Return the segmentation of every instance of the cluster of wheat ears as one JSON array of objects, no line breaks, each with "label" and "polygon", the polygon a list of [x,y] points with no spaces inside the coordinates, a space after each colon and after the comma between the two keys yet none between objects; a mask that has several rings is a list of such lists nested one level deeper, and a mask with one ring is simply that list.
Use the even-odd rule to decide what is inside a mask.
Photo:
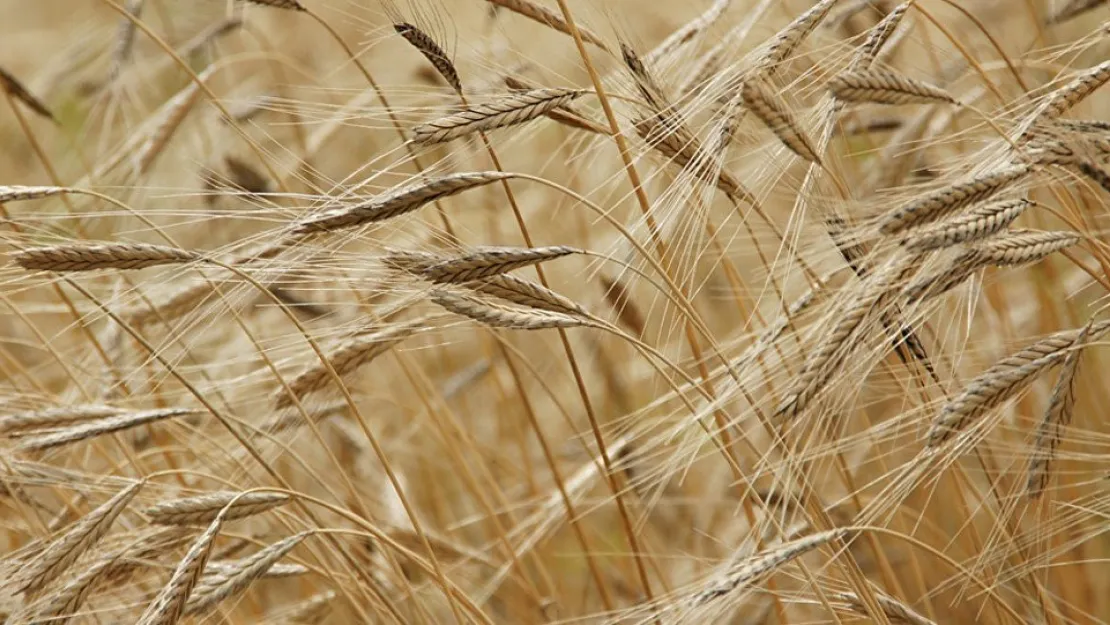
[{"label": "cluster of wheat ears", "polygon": [[22,60],[0,71],[6,110],[0,200],[5,257],[0,336],[0,623],[194,623],[1041,623],[1055,625],[1110,622],[1107,520],[1110,515],[1110,387],[1100,379],[1109,324],[1110,243],[1101,227],[1110,194],[1110,12],[1104,0],[730,0],[677,1],[445,0],[423,2],[43,0],[77,16],[56,61],[7,45]]}]

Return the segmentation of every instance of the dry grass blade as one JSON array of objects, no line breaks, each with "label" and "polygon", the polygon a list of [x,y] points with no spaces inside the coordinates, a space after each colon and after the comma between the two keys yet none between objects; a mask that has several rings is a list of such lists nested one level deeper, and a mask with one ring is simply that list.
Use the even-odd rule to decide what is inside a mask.
[{"label": "dry grass blade", "polygon": [[473,105],[455,114],[416,126],[412,131],[414,142],[425,145],[438,144],[475,133],[522,124],[545,115],[552,110],[563,106],[586,93],[582,90],[549,88],[507,95],[485,103]]},{"label": "dry grass blade", "polygon": [[730,594],[740,587],[745,586],[774,571],[789,562],[829,543],[843,539],[850,533],[846,530],[836,529],[818,533],[783,544],[765,551],[732,566],[723,579],[693,596],[693,605],[702,605],[717,600]]},{"label": "dry grass blade", "polygon": [[877,24],[870,31],[867,38],[853,56],[849,69],[853,71],[870,68],[884,45],[888,42],[902,21],[912,2],[903,2],[892,10]]},{"label": "dry grass blade", "polygon": [[892,212],[880,222],[879,229],[882,234],[895,234],[913,227],[936,221],[963,208],[987,199],[1032,173],[1033,167],[1027,164],[1014,164],[979,176],[967,181],[948,186],[914,200]]},{"label": "dry grass blade", "polygon": [[56,272],[87,271],[106,269],[139,269],[169,264],[178,264],[200,259],[201,255],[196,252],[163,246],[147,244],[106,244],[94,245],[72,244],[28,249],[16,252],[11,255],[12,261],[24,269]]},{"label": "dry grass blade", "polygon": [[[553,11],[531,0],[485,0],[490,4],[496,7],[500,7],[547,26],[568,36],[574,36],[564,18]],[[591,43],[607,51],[609,50],[602,38],[578,23],[577,28],[583,41]]]},{"label": "dry grass blade", "polygon": [[505,273],[512,270],[545,262],[573,254],[581,253],[583,251],[569,246],[550,246],[534,248],[500,247],[482,247],[473,252],[449,258],[428,267],[422,271],[422,276],[431,281],[441,283],[464,283]]},{"label": "dry grass blade", "polygon": [[553,312],[588,317],[587,311],[579,304],[537,283],[522,279],[512,275],[497,275],[472,282],[463,283],[464,286],[478,292],[497,297],[511,303]]},{"label": "dry grass blade", "polygon": [[221,602],[243,591],[261,577],[283,557],[307,537],[309,533],[301,533],[273,544],[261,550],[249,558],[243,560],[240,567],[233,571],[204,577],[196,586],[185,608],[185,615],[202,614],[212,609]]},{"label": "dry grass blade", "polygon": [[0,417],[0,434],[8,435],[19,432],[61,426],[70,425],[76,422],[113,416],[125,411],[121,408],[104,405],[74,405],[42,410],[31,411]]},{"label": "dry grass blade", "polygon": [[38,591],[46,584],[62,573],[108,532],[114,520],[118,517],[137,494],[145,482],[140,481],[131,485],[85,516],[63,535],[56,539],[33,561],[20,571],[18,580],[14,583],[14,592],[32,594]]},{"label": "dry grass blade", "polygon": [[173,625],[179,621],[184,612],[186,604],[193,589],[199,580],[211,552],[214,541],[222,527],[224,516],[218,515],[212,522],[203,534],[197,538],[184,557],[179,563],[169,581],[139,619],[138,625]]},{"label": "dry grass blade", "polygon": [[211,522],[223,513],[221,518],[225,521],[240,519],[256,515],[285,504],[291,499],[288,494],[273,492],[249,492],[244,494],[236,492],[217,492],[194,497],[163,502],[143,510],[151,523],[162,525],[193,525]]},{"label": "dry grass blade", "polygon": [[741,90],[741,96],[746,107],[765,125],[773,132],[786,147],[805,160],[820,164],[820,160],[811,142],[784,103],[765,83],[756,78],[745,82]]},{"label": "dry grass blade", "polygon": [[835,97],[846,102],[861,103],[872,103],[896,105],[916,103],[955,103],[956,101],[948,92],[934,85],[913,79],[893,71],[885,70],[866,69],[846,72],[838,75],[830,81],[829,88]]},{"label": "dry grass blade", "polygon": [[1037,428],[1027,479],[1027,495],[1032,498],[1040,497],[1047,485],[1056,451],[1061,439],[1062,430],[1070,424],[1076,399],[1075,394],[1075,384],[1083,348],[1087,345],[1089,335],[1093,324],[1093,320],[1080,331],[1066,356],[1046,410]]},{"label": "dry grass blade", "polygon": [[479,187],[510,178],[510,174],[492,171],[452,174],[427,179],[380,195],[366,202],[332,209],[292,224],[293,233],[297,235],[338,230],[390,219],[416,210],[431,202]]},{"label": "dry grass blade", "polygon": [[839,0],[822,0],[794,20],[773,37],[764,47],[764,51],[758,58],[753,69],[757,73],[762,73],[768,70],[772,72],[784,61],[793,54],[805,39],[821,22]]},{"label": "dry grass blade", "polygon": [[[392,326],[377,332],[356,336],[346,341],[326,355],[331,368],[341,377],[353,373],[388,351],[398,343],[411,336],[423,326],[426,320],[422,318]],[[296,376],[288,385],[288,391],[281,389],[275,401],[275,406],[280,409],[292,405],[292,398],[288,393],[299,398],[324,389],[332,379],[330,370],[322,363],[317,362]]]},{"label": "dry grass blade", "polygon": [[981,240],[1003,231],[1013,223],[1032,203],[1023,199],[994,202],[978,207],[967,213],[938,223],[915,232],[901,243],[908,249],[917,252],[922,252],[940,249],[963,243],[967,243]]},{"label": "dry grass blade", "polygon": [[29,437],[20,444],[19,449],[23,451],[40,451],[151,423],[165,419],[194,414],[199,414],[197,410],[190,409],[170,408],[131,412],[93,421],[40,436]]},{"label": "dry grass blade", "polygon": [[283,9],[299,11],[306,11],[305,7],[295,0],[239,0],[249,4],[253,4]]},{"label": "dry grass blade", "polygon": [[725,13],[731,5],[734,0],[715,0],[708,9],[673,32],[646,55],[645,62],[653,66],[714,25]]},{"label": "dry grass blade", "polygon": [[[894,623],[903,623],[907,625],[937,625],[934,622],[919,614],[901,602],[890,596],[882,593],[876,593],[875,598],[885,614]],[[865,604],[855,593],[836,593],[831,598],[847,603],[852,610],[863,616],[867,616]]]},{"label": "dry grass blade", "polygon": [[443,49],[432,37],[416,26],[408,23],[395,23],[393,29],[422,54],[453,89],[458,93],[463,93],[462,84],[456,68],[451,60]]},{"label": "dry grass blade", "polygon": [[1058,24],[1072,19],[1106,4],[1106,0],[1071,0],[1062,6],[1048,18],[1048,24]]},{"label": "dry grass blade", "polygon": [[642,337],[646,327],[645,316],[634,301],[628,289],[618,279],[601,276],[601,281],[604,291],[604,296],[607,303],[614,309],[621,324],[631,331],[633,336]]},{"label": "dry grass blade", "polygon": [[23,86],[21,82],[3,68],[0,68],[0,87],[10,96],[22,102],[29,108],[38,115],[57,123],[57,119],[46,105]]},{"label": "dry grass blade", "polygon": [[1065,358],[1081,336],[1085,336],[1087,341],[1092,341],[1110,329],[1110,322],[1103,321],[1078,330],[1062,331],[1040,340],[1001,360],[968,383],[961,394],[946,404],[931,426],[928,436],[928,445],[935,448],[950,439],[992,409],[1018,393],[1042,372]]},{"label": "dry grass blade", "polygon": [[441,289],[432,292],[431,298],[433,302],[449,311],[495,328],[530,330],[557,328],[572,328],[593,325],[581,317],[528,308],[503,306],[458,292]]}]

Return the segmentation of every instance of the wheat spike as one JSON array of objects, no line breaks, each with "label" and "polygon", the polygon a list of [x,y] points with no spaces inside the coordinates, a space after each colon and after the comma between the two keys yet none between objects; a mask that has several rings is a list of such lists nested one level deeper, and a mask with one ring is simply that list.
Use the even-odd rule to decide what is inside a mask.
[{"label": "wheat spike", "polygon": [[757,79],[745,81],[741,90],[741,96],[746,107],[766,126],[777,136],[782,143],[797,155],[810,162],[820,164],[820,160],[809,138],[802,130],[782,100],[767,86]]},{"label": "wheat spike", "polygon": [[75,405],[27,412],[0,417],[0,434],[9,435],[13,433],[72,424],[76,422],[112,416],[125,412],[121,408],[104,405]]},{"label": "wheat spike", "polygon": [[[346,341],[325,356],[337,375],[342,377],[356,371],[388,351],[398,343],[411,336],[424,325],[426,319],[421,318],[416,320],[396,325],[374,333],[361,335]],[[329,369],[321,363],[317,362],[297,375],[288,385],[288,393],[284,388],[280,390],[274,405],[279,409],[292,405],[292,397],[287,393],[299,398],[325,388],[332,379]]]},{"label": "wheat spike", "polygon": [[745,586],[770,573],[787,563],[826,544],[843,539],[850,533],[846,530],[834,529],[791,541],[770,549],[731,566],[724,579],[697,593],[692,597],[694,605],[703,605],[730,594],[740,587]]},{"label": "wheat spike", "polygon": [[879,229],[882,234],[896,234],[913,227],[938,220],[965,207],[988,199],[995,194],[1024,178],[1033,171],[1033,166],[1026,164],[1014,164],[976,177],[967,181],[955,184],[925,195],[895,210],[880,222]]},{"label": "wheat spike", "polygon": [[139,619],[138,625],[173,625],[178,622],[183,614],[187,602],[204,569],[212,550],[213,542],[222,528],[224,516],[218,513],[205,532],[198,537],[175,569],[169,581]]},{"label": "wheat spike", "polygon": [[299,11],[306,11],[306,8],[296,0],[239,0],[247,3],[276,8]]},{"label": "wheat spike", "polygon": [[511,174],[490,171],[452,174],[426,179],[382,194],[368,201],[351,206],[338,207],[293,223],[292,232],[297,235],[338,230],[390,219],[416,210],[432,202],[472,189],[510,178]]},{"label": "wheat spike", "polygon": [[1103,168],[1088,160],[1084,159],[1075,163],[1076,169],[1082,174],[1099,185],[1110,194],[1110,173],[1107,173]]},{"label": "wheat spike", "polygon": [[1026,139],[1026,134],[1030,128],[1048,121],[1056,119],[1085,99],[1110,79],[1110,60],[1081,72],[1069,83],[1052,92],[1036,110],[1026,124],[1022,137]]},{"label": "wheat spike", "polygon": [[144,513],[152,523],[163,525],[193,525],[207,523],[221,516],[223,521],[235,520],[257,515],[288,502],[290,498],[287,494],[272,492],[249,492],[244,494],[236,492],[216,492],[194,497],[163,502],[145,509]]},{"label": "wheat spike", "polygon": [[285,615],[285,623],[305,625],[315,625],[322,622],[324,618],[330,611],[336,597],[336,592],[328,591],[313,596],[298,604]]},{"label": "wheat spike", "polygon": [[622,42],[620,46],[623,61],[632,74],[637,87],[646,102],[655,112],[660,113],[668,109],[667,100],[663,90],[658,84],[635,51],[628,45]]},{"label": "wheat spike", "polygon": [[467,282],[462,285],[475,291],[497,297],[511,303],[553,312],[588,317],[587,311],[579,304],[537,283],[506,274],[488,277],[472,282]]},{"label": "wheat spike", "polygon": [[976,246],[974,251],[984,263],[1000,266],[1020,266],[1038,261],[1056,252],[1077,244],[1080,238],[1076,233],[1062,231],[1049,231],[1021,230],[1011,232],[1005,236],[986,241]]},{"label": "wheat spike", "polygon": [[[249,563],[252,557],[235,560],[228,560],[210,561],[206,569],[206,576],[201,580],[201,584],[211,585],[220,580],[226,580],[229,576],[233,575]],[[309,568],[299,564],[272,564],[260,577],[271,579],[297,577],[309,573]]]},{"label": "wheat spike", "polygon": [[[569,36],[573,36],[571,29],[565,20],[555,12],[530,0],[485,0],[492,6],[504,8]],[[580,25],[576,25],[582,40],[593,44],[604,50],[609,51],[602,38]]]},{"label": "wheat spike", "polygon": [[780,64],[793,54],[805,39],[820,23],[839,0],[822,0],[795,19],[775,35],[764,47],[764,52],[756,59],[753,70],[757,73],[774,72]]},{"label": "wheat spike", "polygon": [[[937,625],[937,624],[916,612],[898,600],[883,593],[875,592],[875,598],[882,610],[891,621],[908,625]],[[829,597],[847,603],[852,610],[863,616],[867,616],[865,604],[856,593],[838,593]]]},{"label": "wheat spike", "polygon": [[108,532],[113,521],[118,517],[137,494],[145,482],[139,481],[126,488],[85,516],[62,536],[56,539],[32,562],[20,571],[19,579],[14,585],[14,591],[29,594],[35,593],[47,583],[62,573]]},{"label": "wheat spike", "polygon": [[310,534],[301,533],[273,544],[261,550],[249,558],[245,559],[236,570],[226,573],[220,573],[202,578],[193,590],[192,595],[185,607],[184,615],[193,615],[202,614],[212,609],[221,602],[242,592],[256,580],[261,577],[283,557]]},{"label": "wheat spike", "polygon": [[838,75],[829,82],[829,89],[835,97],[846,102],[861,103],[874,103],[896,105],[916,103],[956,103],[955,99],[944,90],[937,86],[910,78],[894,71],[886,70],[867,69],[846,72]]},{"label": "wheat spike", "polygon": [[[869,69],[873,64],[882,48],[890,39],[902,21],[912,2],[903,2],[893,9],[877,24],[871,29],[866,40],[854,54],[849,66],[849,71],[855,71]],[[869,5],[870,0],[866,0]]]},{"label": "wheat spike", "polygon": [[918,230],[901,243],[908,249],[917,252],[931,251],[948,247],[958,244],[978,241],[1003,231],[1019,217],[1032,203],[1026,199],[996,201],[978,207],[967,213]]},{"label": "wheat spike", "polygon": [[224,161],[229,177],[229,181],[235,188],[252,195],[262,194],[270,191],[270,183],[265,176],[246,162],[231,155],[226,155]]},{"label": "wheat spike", "polygon": [[1050,16],[1048,20],[1048,24],[1058,24],[1079,16],[1106,4],[1106,0],[1070,0]]},{"label": "wheat spike", "polygon": [[530,330],[581,327],[592,324],[583,318],[558,313],[527,308],[504,306],[458,292],[439,289],[432,292],[431,298],[433,302],[449,311],[493,327],[511,329]]},{"label": "wheat spike", "polygon": [[724,15],[734,0],[715,0],[704,12],[674,31],[643,58],[648,65],[656,66],[665,58],[669,56],[690,41],[713,26]]},{"label": "wheat spike", "polygon": [[636,304],[629,291],[620,280],[602,275],[601,280],[606,302],[614,309],[620,322],[637,337],[643,337],[646,326],[645,316]]},{"label": "wheat spike", "polygon": [[199,33],[180,47],[179,56],[186,58],[194,55],[202,49],[222,37],[240,28],[243,24],[242,18],[236,17],[230,17],[221,20],[213,24]]},{"label": "wheat spike", "polygon": [[1071,423],[1075,402],[1075,382],[1079,367],[1082,349],[1087,345],[1089,334],[1093,325],[1093,319],[1080,331],[1065,358],[1051,396],[1049,404],[1038,425],[1027,478],[1027,495],[1032,498],[1038,498],[1047,486],[1055,453],[1062,436],[1062,431]]},{"label": "wheat spike", "polygon": [[416,26],[411,24],[402,22],[394,24],[394,30],[421,53],[452,88],[459,94],[463,93],[462,84],[455,66],[444,50],[432,37]]},{"label": "wheat spike", "polygon": [[18,615],[11,621],[15,623],[30,622],[48,622],[52,624],[65,625],[74,615],[94,588],[117,563],[123,552],[118,552],[99,558],[47,595],[45,602],[38,605],[34,604],[27,606],[28,615]]},{"label": "wheat spike", "polygon": [[13,262],[25,269],[57,272],[86,271],[105,269],[139,269],[168,264],[176,264],[200,259],[201,255],[196,252],[163,246],[147,244],[107,244],[95,245],[73,244],[28,249],[16,252],[11,255]]},{"label": "wheat spike", "polygon": [[713,185],[729,197],[736,200],[754,201],[754,197],[733,175],[726,171],[715,155],[709,153],[685,127],[676,123],[671,119],[656,115],[651,115],[634,123],[635,130],[646,143],[676,165],[689,171],[704,183]]},{"label": "wheat spike", "polygon": [[[577,130],[583,130],[597,134],[608,135],[612,134],[610,129],[591,120],[587,116],[568,104],[548,111],[545,116],[561,124]],[[514,92],[523,92],[543,88],[525,81],[519,77],[506,75],[504,80],[507,87]]]},{"label": "wheat spike", "polygon": [[68,193],[74,192],[74,190],[66,187],[46,186],[31,186],[7,185],[5,186],[0,186],[0,203],[4,203],[37,199]]},{"label": "wheat spike", "polygon": [[485,103],[473,105],[458,113],[416,126],[412,131],[414,142],[425,145],[437,144],[478,132],[519,125],[541,116],[576,99],[585,93],[581,90],[554,88],[547,88],[507,95]]},{"label": "wheat spike", "polygon": [[[115,80],[121,72],[124,64],[130,59],[134,45],[136,29],[135,23],[131,19],[123,18],[120,22],[116,39],[116,45],[113,51],[107,82]],[[138,19],[145,4],[145,0],[130,0],[124,10],[133,17]]]},{"label": "wheat spike", "polygon": [[156,124],[141,145],[136,149],[133,157],[134,169],[141,175],[149,171],[199,99],[202,92],[200,85],[210,78],[214,70],[210,67],[197,75],[197,80],[192,81],[178,92],[158,110],[155,116]]},{"label": "wheat spike", "polygon": [[1085,334],[1088,341],[1092,341],[1110,329],[1110,322],[1103,321],[1084,329],[1063,331],[1042,339],[999,361],[968,383],[961,394],[946,404],[931,426],[928,436],[928,446],[935,447],[950,439],[992,409],[1015,395],[1031,382],[1042,372],[1065,358],[1078,339]]},{"label": "wheat spike", "polygon": [[23,84],[5,69],[0,68],[0,89],[2,89],[10,96],[22,102],[36,114],[57,124],[57,119],[46,105],[23,86]]},{"label": "wheat spike", "polygon": [[196,410],[172,408],[129,412],[67,428],[39,436],[30,437],[23,441],[18,448],[24,451],[40,451],[151,423],[165,419],[200,413]]},{"label": "wheat spike", "polygon": [[440,283],[462,283],[489,277],[524,267],[583,252],[581,250],[568,246],[554,246],[533,248],[495,247],[481,247],[473,252],[449,258],[428,267],[422,271],[422,275],[429,280]]}]

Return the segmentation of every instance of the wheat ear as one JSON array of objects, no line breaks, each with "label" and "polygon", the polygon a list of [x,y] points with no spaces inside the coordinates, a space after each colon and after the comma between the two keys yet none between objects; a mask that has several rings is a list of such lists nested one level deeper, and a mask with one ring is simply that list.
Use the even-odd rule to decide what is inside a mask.
[{"label": "wheat ear", "polygon": [[429,35],[415,25],[403,22],[394,24],[395,31],[422,54],[451,87],[460,94],[464,91],[459,75],[455,66],[441,46]]},{"label": "wheat ear", "polygon": [[92,421],[76,426],[55,431],[48,434],[30,437],[24,440],[19,447],[22,451],[40,451],[151,423],[161,420],[200,413],[193,409],[172,408],[130,412]]},{"label": "wheat ear", "polygon": [[496,328],[531,330],[554,328],[571,328],[591,325],[591,322],[580,317],[536,309],[513,306],[503,306],[479,298],[455,291],[443,289],[438,289],[432,292],[431,298],[433,302],[449,311]]},{"label": "wheat ear", "polygon": [[818,533],[774,547],[730,567],[723,580],[717,582],[710,587],[695,594],[693,598],[693,605],[703,605],[729,595],[740,587],[745,586],[770,573],[793,560],[831,542],[843,539],[850,533],[843,529],[836,529]]},{"label": "wheat ear", "polygon": [[292,624],[315,625],[322,622],[331,610],[337,595],[332,591],[327,591],[313,596],[301,602],[292,608],[285,616],[284,622]]},{"label": "wheat ear", "polygon": [[714,186],[734,200],[754,201],[754,196],[731,174],[727,171],[715,156],[708,153],[687,129],[670,118],[659,115],[651,115],[634,123],[634,127],[641,138],[653,149],[659,152],[671,162],[688,171],[703,182]]},{"label": "wheat ear", "polygon": [[619,279],[602,276],[600,280],[604,291],[604,297],[609,306],[613,308],[620,323],[636,337],[644,336],[646,325],[644,313],[639,308],[627,287]]},{"label": "wheat ear", "polygon": [[1037,428],[1027,479],[1027,493],[1030,498],[1037,498],[1042,494],[1047,485],[1051,472],[1051,467],[1064,430],[1071,423],[1075,402],[1075,383],[1079,368],[1082,350],[1088,343],[1089,336],[1093,323],[1093,319],[1080,331],[1065,358],[1047,408]]},{"label": "wheat ear", "polygon": [[398,343],[411,336],[424,325],[426,319],[422,318],[390,327],[374,333],[354,337],[343,343],[326,355],[330,368],[318,362],[298,374],[288,385],[288,391],[281,389],[275,400],[275,406],[279,409],[292,405],[292,398],[288,393],[299,398],[322,389],[332,380],[331,370],[341,377],[353,373],[388,351]]},{"label": "wheat ear", "polygon": [[734,0],[715,0],[704,12],[674,31],[643,58],[648,65],[657,66],[659,62],[714,25],[724,15]]},{"label": "wheat ear", "polygon": [[1057,24],[1074,18],[1105,4],[1107,0],[1070,0],[1050,16],[1048,20],[1048,24]]},{"label": "wheat ear", "polygon": [[472,189],[510,178],[511,174],[492,171],[461,173],[423,179],[419,182],[386,192],[363,203],[335,208],[293,223],[292,232],[296,235],[339,230],[390,219],[416,210],[429,203]]},{"label": "wheat ear", "polygon": [[922,252],[940,249],[963,243],[975,242],[999,233],[1011,225],[1033,203],[1024,199],[996,201],[976,208],[967,213],[918,230],[901,243],[911,251]]},{"label": "wheat ear", "polygon": [[272,492],[217,492],[194,497],[163,502],[145,509],[144,513],[152,523],[163,525],[195,525],[211,522],[219,516],[225,521],[235,520],[257,515],[286,503],[291,499],[287,494]]},{"label": "wheat ear", "polygon": [[[870,68],[878,56],[882,48],[890,39],[904,18],[912,2],[903,2],[893,9],[877,24],[871,29],[866,40],[855,53],[848,68],[853,71]],[[869,5],[870,0],[866,0]]]},{"label": "wheat ear", "polygon": [[76,192],[75,190],[67,187],[47,186],[32,186],[10,185],[4,185],[0,187],[0,203],[31,200],[55,196],[57,195]]},{"label": "wheat ear", "polygon": [[836,76],[829,82],[829,89],[835,97],[846,102],[861,103],[872,103],[896,105],[916,103],[956,103],[955,99],[944,89],[928,83],[910,78],[896,72],[887,70],[866,69],[846,72]]},{"label": "wheat ear", "polygon": [[214,541],[221,529],[224,519],[223,515],[218,515],[204,532],[198,537],[175,569],[169,581],[139,619],[138,625],[173,625],[179,621],[184,612],[185,606],[194,587],[199,580],[211,552]]},{"label": "wheat ear", "polygon": [[25,269],[57,272],[88,271],[104,269],[139,269],[168,264],[175,264],[193,261],[201,258],[200,254],[196,252],[163,246],[147,244],[109,244],[93,245],[73,244],[28,249],[16,252],[11,255],[13,262]]},{"label": "wheat ear", "polygon": [[[875,597],[881,609],[892,622],[903,623],[907,625],[937,625],[937,624],[916,612],[898,600],[883,593],[876,592]],[[854,593],[847,592],[834,594],[831,598],[847,603],[852,610],[863,616],[867,616],[865,603]]]},{"label": "wheat ear", "polygon": [[910,228],[938,220],[963,208],[987,199],[1031,174],[1034,168],[1028,164],[1014,164],[938,190],[910,202],[892,212],[880,222],[879,229],[883,234],[896,234]]},{"label": "wheat ear", "polygon": [[298,11],[306,11],[305,7],[295,0],[239,0],[251,4],[253,4],[282,9]]},{"label": "wheat ear", "polygon": [[87,420],[113,416],[125,411],[121,408],[104,405],[76,405],[26,412],[0,417],[0,434],[9,435],[16,432],[61,426]]},{"label": "wheat ear", "polygon": [[467,282],[462,285],[472,290],[499,298],[508,302],[526,307],[571,315],[588,317],[587,311],[579,304],[537,283],[506,274],[488,277],[472,282]]},{"label": "wheat ear", "polygon": [[946,404],[934,421],[928,435],[928,446],[937,447],[959,433],[989,411],[1015,395],[1029,384],[1042,372],[1065,358],[1078,339],[1085,334],[1088,341],[1094,340],[1110,328],[1110,322],[1103,321],[1084,329],[1063,331],[1042,339],[999,361],[968,383],[961,394]]},{"label": "wheat ear", "polygon": [[788,59],[797,49],[809,34],[812,33],[839,0],[821,0],[791,22],[765,44],[763,51],[757,58],[753,68],[756,73],[761,73],[775,70],[779,64]]},{"label": "wheat ear", "polygon": [[47,583],[62,573],[109,531],[114,520],[118,517],[137,494],[145,482],[139,481],[126,488],[85,516],[62,536],[56,539],[32,562],[20,572],[19,579],[14,585],[14,591],[29,594],[35,593]]},{"label": "wheat ear", "polygon": [[429,280],[440,283],[462,283],[502,274],[512,270],[545,262],[573,254],[581,253],[583,251],[569,246],[550,246],[534,248],[500,247],[482,247],[471,253],[448,258],[423,269],[422,275]]},{"label": "wheat ear", "polygon": [[1085,99],[1110,79],[1110,60],[1081,72],[1069,83],[1051,93],[1037,109],[1029,123],[1029,127],[1047,121],[1056,119]]},{"label": "wheat ear", "polygon": [[[599,124],[568,104],[548,111],[545,116],[561,124],[574,129],[605,135],[611,135],[611,130]],[[514,92],[523,92],[543,88],[515,76],[505,75],[504,80],[507,87]]]},{"label": "wheat ear", "polygon": [[57,119],[46,105],[23,86],[23,84],[5,69],[0,68],[0,87],[10,96],[22,102],[37,115],[57,123]]},{"label": "wheat ear", "polygon": [[[573,37],[572,31],[566,21],[557,13],[530,0],[486,0],[489,4],[506,9],[534,21],[547,26],[561,33]],[[602,38],[580,25],[576,25],[579,34],[583,41],[594,44],[604,50],[609,51]]]},{"label": "wheat ear", "polygon": [[746,107],[766,126],[776,135],[783,144],[797,155],[810,162],[819,164],[820,160],[810,140],[779,96],[758,78],[745,81],[741,89],[741,96]]},{"label": "wheat ear", "polygon": [[309,533],[301,533],[273,544],[261,550],[249,558],[245,559],[237,570],[226,574],[219,574],[202,578],[193,591],[192,595],[185,608],[184,615],[196,615],[208,612],[221,602],[244,591],[256,580],[262,576],[283,557],[307,537]]},{"label": "wheat ear", "polygon": [[17,614],[10,622],[17,623],[50,623],[54,625],[66,625],[83,603],[94,588],[117,563],[123,551],[99,558],[51,592],[41,605],[28,605],[27,613],[33,612],[33,616],[26,618]]},{"label": "wheat ear", "polygon": [[475,133],[522,124],[545,115],[552,110],[568,104],[586,92],[581,90],[556,88],[547,88],[505,95],[488,102],[469,106],[464,110],[446,117],[421,124],[412,129],[413,141],[423,145],[438,144]]}]

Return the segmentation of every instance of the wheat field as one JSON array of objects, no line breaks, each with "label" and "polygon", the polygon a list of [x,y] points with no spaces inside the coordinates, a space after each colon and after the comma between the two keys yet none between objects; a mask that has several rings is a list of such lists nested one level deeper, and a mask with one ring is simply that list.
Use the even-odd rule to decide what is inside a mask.
[{"label": "wheat field", "polygon": [[24,623],[805,624],[1081,624],[1110,622],[1110,435],[1106,431],[1110,272],[1110,114],[1110,2],[1083,0],[0,0],[0,173],[3,284],[0,320],[0,623]]}]

